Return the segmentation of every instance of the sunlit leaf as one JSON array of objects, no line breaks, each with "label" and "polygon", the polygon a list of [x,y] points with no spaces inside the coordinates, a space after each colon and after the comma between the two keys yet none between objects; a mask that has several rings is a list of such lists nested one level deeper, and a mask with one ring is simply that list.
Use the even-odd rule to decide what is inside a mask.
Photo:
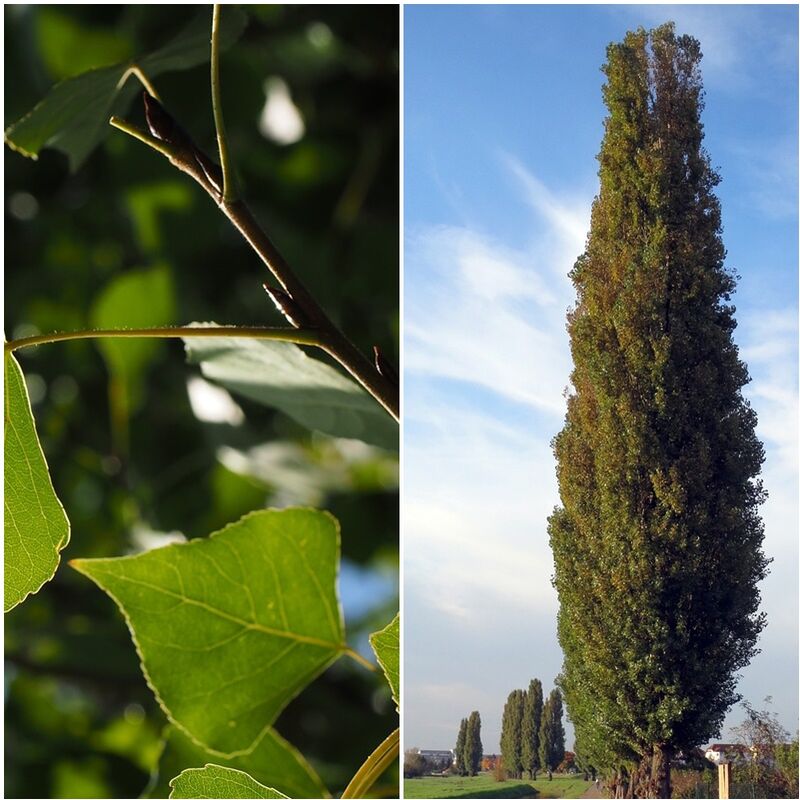
[{"label": "sunlit leaf", "polygon": [[398,448],[398,427],[386,411],[362,388],[335,368],[308,356],[298,347],[290,343],[230,338],[188,338],[184,340],[189,361],[200,365],[205,376],[248,398],[280,410],[306,427],[334,436],[357,439],[391,450]]},{"label": "sunlit leaf", "polygon": [[[137,80],[130,76],[121,83],[131,66],[137,65],[151,79],[165,72],[190,68],[210,59],[210,30],[211,12],[207,12],[199,15],[167,45],[138,59],[91,70],[56,84],[34,108],[5,131],[5,139],[11,148],[28,157],[35,158],[44,147],[56,148],[68,156],[71,170],[75,172],[94,149],[112,131],[108,123],[110,116],[125,114],[132,98],[143,89]],[[220,38],[221,49],[228,47],[239,38],[247,22],[247,14],[238,7],[228,6],[222,15]]]},{"label": "sunlit leaf", "polygon": [[147,681],[170,719],[196,741],[212,751],[235,755],[252,753],[286,704],[345,650],[343,626],[336,590],[340,546],[338,524],[330,514],[310,509],[256,511],[211,536],[129,557],[72,561],[74,567],[92,579],[117,602],[131,630]]},{"label": "sunlit leaf", "polygon": [[370,635],[370,643],[389,683],[395,703],[399,706],[400,698],[400,684],[399,680],[400,662],[399,637],[399,614],[383,629]]},{"label": "sunlit leaf", "polygon": [[201,767],[213,759],[224,766],[242,770],[255,778],[259,782],[283,792],[291,797],[309,797],[320,798],[329,796],[319,777],[299,752],[271,728],[249,755],[229,758],[216,754],[212,756],[194,743],[177,728],[171,726],[166,730],[164,747],[158,766],[158,776],[154,779],[145,796],[152,798],[166,798],[169,794],[169,782],[172,777],[189,768]]},{"label": "sunlit leaf", "polygon": [[172,789],[170,798],[285,798],[285,795],[261,784],[245,772],[235,769],[209,764],[204,767],[185,770],[170,782]]},{"label": "sunlit leaf", "polygon": [[70,531],[69,521],[52,485],[47,464],[38,439],[23,374],[13,355],[5,354],[4,529],[4,610],[9,611],[53,577],[60,560],[59,554],[69,541]]}]

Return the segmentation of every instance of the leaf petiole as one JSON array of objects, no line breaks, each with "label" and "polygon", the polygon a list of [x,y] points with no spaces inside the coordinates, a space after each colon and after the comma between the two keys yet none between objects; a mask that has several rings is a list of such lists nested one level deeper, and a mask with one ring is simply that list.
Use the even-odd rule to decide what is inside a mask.
[{"label": "leaf petiole", "polygon": [[70,340],[104,338],[150,338],[225,337],[263,339],[287,342],[304,345],[319,345],[319,337],[316,331],[285,328],[224,326],[197,327],[192,326],[176,326],[133,329],[100,329],[50,333],[17,339],[5,342],[3,352],[8,353],[21,348]]},{"label": "leaf petiole", "polygon": [[341,796],[342,800],[349,798],[364,798],[377,780],[390,765],[399,754],[399,727],[378,746],[362,765],[354,776]]}]

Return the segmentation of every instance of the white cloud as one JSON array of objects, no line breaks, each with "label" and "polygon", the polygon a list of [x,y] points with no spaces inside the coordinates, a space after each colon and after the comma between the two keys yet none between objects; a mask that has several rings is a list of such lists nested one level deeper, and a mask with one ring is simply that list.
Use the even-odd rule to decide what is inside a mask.
[{"label": "white cloud", "polygon": [[568,343],[564,335],[565,311],[573,296],[567,273],[582,250],[588,223],[589,202],[587,196],[571,203],[559,200],[516,160],[503,154],[501,160],[533,214],[538,229],[534,244],[514,248],[479,230],[464,227],[436,226],[415,229],[406,235],[406,293],[414,300],[406,305],[404,362],[407,372],[471,383],[500,397],[560,415],[564,412],[563,392],[567,385],[570,366]]}]

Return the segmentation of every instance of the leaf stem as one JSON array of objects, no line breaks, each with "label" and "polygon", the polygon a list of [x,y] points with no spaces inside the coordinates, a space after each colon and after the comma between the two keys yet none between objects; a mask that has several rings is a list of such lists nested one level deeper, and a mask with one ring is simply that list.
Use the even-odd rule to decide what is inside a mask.
[{"label": "leaf stem", "polygon": [[343,653],[367,669],[373,672],[378,671],[375,665],[356,651],[348,647],[343,650]]},{"label": "leaf stem", "polygon": [[356,773],[341,796],[342,800],[349,798],[364,798],[376,781],[399,754],[399,727],[378,746],[362,765]]},{"label": "leaf stem", "polygon": [[314,343],[340,363],[384,408],[399,423],[399,384],[379,372],[375,365],[366,358],[331,320],[297,277],[242,199],[226,202],[209,180],[197,162],[194,149],[183,152],[158,140],[127,122],[111,117],[111,124],[138,139],[167,157],[172,164],[192,177],[201,185],[262,260],[271,273],[301,311],[305,327],[316,330],[318,339]]},{"label": "leaf stem", "polygon": [[211,88],[213,112],[217,138],[219,157],[223,175],[223,198],[226,203],[231,202],[237,199],[237,188],[235,182],[234,171],[229,152],[221,102],[221,87],[219,65],[219,41],[221,8],[221,4],[214,4],[213,8],[211,42]]},{"label": "leaf stem", "polygon": [[308,322],[320,332],[320,346],[341,364],[390,414],[395,420],[399,421],[399,388],[384,377],[377,370],[331,321],[297,277],[264,230],[259,224],[242,200],[231,203],[219,202],[219,207],[255,251],[273,275],[300,308]]},{"label": "leaf stem", "polygon": [[135,64],[131,64],[126,70],[118,82],[117,89],[120,89],[126,82],[128,78],[132,75],[136,77],[151,96],[159,100],[161,100],[155,88],[141,69]]},{"label": "leaf stem", "polygon": [[171,160],[175,155],[174,148],[165,142],[156,138],[137,127],[118,117],[112,116],[109,121],[112,126],[139,140]]},{"label": "leaf stem", "polygon": [[319,345],[319,337],[316,331],[280,328],[225,326],[202,327],[181,326],[132,329],[98,329],[51,333],[22,338],[5,342],[4,352],[9,353],[21,348],[70,340],[104,338],[161,338],[224,337],[264,339],[307,345]]}]

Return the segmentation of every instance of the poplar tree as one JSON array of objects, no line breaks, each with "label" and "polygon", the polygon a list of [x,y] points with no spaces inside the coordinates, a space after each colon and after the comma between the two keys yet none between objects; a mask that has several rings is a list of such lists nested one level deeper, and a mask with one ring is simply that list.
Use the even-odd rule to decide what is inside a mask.
[{"label": "poplar tree", "polygon": [[557,688],[552,690],[542,710],[539,738],[539,761],[542,768],[552,772],[560,765],[564,758],[565,748],[565,734],[563,724],[563,706],[561,692]]},{"label": "poplar tree", "polygon": [[507,775],[512,778],[520,778],[522,774],[522,722],[526,693],[522,690],[514,690],[509,694],[503,713],[501,733],[501,750],[503,765]]},{"label": "poplar tree", "polygon": [[468,721],[466,717],[461,720],[454,753],[456,770],[459,775],[466,775],[465,747]]},{"label": "poplar tree", "polygon": [[468,775],[473,776],[478,775],[483,754],[483,749],[481,739],[481,721],[479,711],[473,711],[467,720],[464,750],[465,759],[464,764]]},{"label": "poplar tree", "polygon": [[594,202],[587,245],[571,273],[578,301],[567,317],[574,365],[565,426],[554,440],[561,504],[548,521],[560,606],[558,626],[565,662],[560,682],[583,752],[598,768],[630,770],[629,795],[670,797],[670,757],[717,736],[727,709],[737,700],[736,675],[751,659],[766,618],[759,611],[759,584],[769,564],[762,551],[763,527],[757,511],[766,494],[758,477],[765,454],[755,434],[756,416],[741,391],[750,378],[733,341],[735,275],[724,266],[720,205],[713,191],[719,180],[703,147],[701,57],[699,42],[668,24],[649,31],[640,29],[608,47],[603,94],[608,111],[599,159],[600,191]]},{"label": "poplar tree", "polygon": [[537,771],[542,767],[539,758],[539,731],[541,724],[543,701],[543,693],[541,681],[533,678],[526,693],[521,730],[521,753],[522,769],[528,771],[532,780],[536,779]]}]

